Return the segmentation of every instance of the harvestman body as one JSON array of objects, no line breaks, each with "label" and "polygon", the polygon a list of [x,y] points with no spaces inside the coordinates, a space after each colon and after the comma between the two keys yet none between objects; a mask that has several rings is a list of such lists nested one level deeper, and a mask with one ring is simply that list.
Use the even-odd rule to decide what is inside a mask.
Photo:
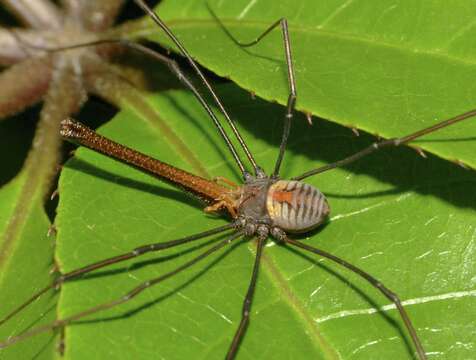
[{"label": "harvestman body", "polygon": [[312,186],[299,181],[290,181],[267,177],[261,171],[258,177],[247,176],[247,180],[243,186],[239,186],[232,184],[233,188],[229,189],[219,184],[189,173],[135,151],[103,137],[81,124],[69,119],[62,122],[61,135],[66,139],[73,141],[142,169],[146,168],[161,179],[172,182],[186,191],[192,193],[211,205],[204,209],[208,212],[217,211],[223,208],[235,219],[237,226],[241,227],[246,235],[251,236],[256,234],[265,239],[270,234],[280,240],[284,240],[287,232],[299,233],[313,229],[323,222],[329,213],[329,208],[326,198],[319,190]]},{"label": "harvestman body", "polygon": [[[279,170],[285,151],[296,99],[296,93],[289,38],[286,20],[282,19],[275,23],[253,42],[240,46],[250,46],[258,42],[279,24],[282,28],[287,65],[290,94],[288,98],[283,135],[277,160],[272,176],[267,176],[255,161],[237,129],[212,88],[188,53],[158,16],[141,0],[135,0],[153,19],[177,46],[210,92],[216,104],[226,119],[253,168],[253,176],[247,171],[234,146],[210,107],[175,62],[140,45],[123,40],[116,40],[129,47],[150,55],[159,60],[165,62],[178,77],[193,93],[210,116],[229,149],[244,178],[244,185],[238,186],[227,180],[223,180],[228,186],[221,185],[219,180],[211,181],[192,174],[133,150],[97,134],[93,130],[69,119],[62,122],[61,134],[65,139],[75,142],[139,169],[196,196],[207,204],[205,211],[214,212],[224,210],[234,219],[230,224],[187,237],[166,242],[144,245],[129,252],[96,262],[62,275],[55,281],[35,294],[0,320],[0,326],[26,307],[51,288],[57,287],[66,281],[95,270],[151,252],[173,247],[228,230],[234,230],[233,234],[172,271],[142,283],[118,299],[101,304],[44,326],[35,328],[17,336],[1,341],[0,349],[37,334],[67,325],[86,316],[121,304],[129,301],[146,289],[190,267],[243,235],[252,236],[258,239],[257,251],[251,279],[243,305],[242,317],[226,356],[229,360],[235,357],[249,321],[250,310],[256,283],[260,261],[266,238],[270,235],[278,241],[324,257],[354,272],[366,280],[395,304],[415,347],[418,359],[426,359],[426,355],[420,340],[398,296],[369,274],[340,258],[309,245],[289,238],[286,234],[308,231],[320,225],[326,218],[330,210],[326,198],[318,189],[300,181],[305,178],[334,168],[346,165],[382,148],[404,144],[424,135],[476,115],[476,109],[401,138],[376,142],[363,150],[344,159],[307,172],[290,180],[279,179]],[[107,40],[96,43],[112,42]]]}]

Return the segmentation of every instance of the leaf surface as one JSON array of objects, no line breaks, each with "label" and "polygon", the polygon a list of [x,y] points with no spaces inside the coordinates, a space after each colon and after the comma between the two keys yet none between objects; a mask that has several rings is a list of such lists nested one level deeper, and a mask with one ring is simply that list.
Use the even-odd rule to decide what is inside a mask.
[{"label": "leaf surface", "polygon": [[[239,41],[246,42],[253,40],[277,19],[284,17],[288,19],[296,76],[298,97],[297,109],[351,127],[363,130],[387,138],[401,136],[470,110],[476,107],[474,98],[476,69],[473,15],[476,10],[476,3],[466,1],[452,2],[438,0],[419,2],[409,0],[372,2],[333,0],[322,1],[302,0],[298,1],[244,0],[230,2],[189,0],[185,1],[164,1],[157,10],[197,61],[220,76],[231,78],[235,83],[265,99],[285,104],[288,92],[285,61],[281,33],[277,28],[259,44],[245,50],[236,45],[226,31]],[[476,167],[475,147],[476,121],[472,119],[419,141],[418,146],[441,157]],[[142,32],[132,32],[131,36],[144,35],[150,39],[169,43],[155,24],[147,22]]]},{"label": "leaf surface", "polygon": [[[0,319],[31,296],[32,292],[40,290],[51,280],[49,273],[53,266],[51,261],[53,253],[52,238],[47,236],[50,224],[41,203],[35,200],[23,207],[20,201],[27,190],[28,183],[26,174],[23,172],[3,187],[0,192],[0,249],[0,300],[1,308]],[[5,340],[9,337],[18,334],[34,325],[39,325],[52,321],[55,317],[55,303],[51,296],[45,295],[26,310],[0,326],[0,340]],[[54,343],[54,334],[48,333],[12,347],[0,349],[0,359],[53,359],[55,354]]]},{"label": "leaf surface", "polygon": [[[2,168],[0,176],[0,319],[29,297],[33,291],[37,291],[51,280],[52,260],[54,249],[53,236],[47,236],[50,223],[43,206],[42,195],[42,176],[37,173],[42,164],[38,160],[34,166],[27,166],[20,172],[33,137],[31,125],[33,115],[28,112],[0,123],[0,161]],[[55,318],[55,303],[49,294],[39,300],[26,311],[12,318],[9,322],[0,325],[0,341],[15,335],[35,324],[40,325]],[[13,347],[0,350],[0,359],[53,359],[55,355],[54,334],[49,333]]]},{"label": "leaf surface", "polygon": [[[341,257],[371,273],[401,297],[427,352],[435,359],[472,357],[476,319],[467,310],[476,306],[475,230],[476,174],[432,156],[425,160],[407,147],[376,154],[345,169],[339,169],[307,179],[328,196],[332,210],[330,222],[319,230],[299,237],[303,241]],[[381,295],[365,281],[325,260],[280,246],[266,247],[248,332],[242,343],[238,358],[296,358],[331,359],[412,358],[408,336],[397,313]],[[65,359],[100,359],[109,358],[220,359],[224,357],[240,318],[242,301],[249,281],[255,248],[253,240],[232,246],[189,270],[141,294],[131,302],[84,319],[65,329]],[[181,192],[146,175],[85,149],[79,149],[74,159],[67,164],[60,180],[61,201],[58,211],[58,260],[62,271],[68,271],[98,260],[120,254],[147,243],[167,241],[222,225],[227,219],[202,213],[202,205]],[[204,251],[207,240],[109,267],[65,285],[62,289],[58,314],[64,317],[118,297],[147,279],[161,275]],[[199,159],[209,176],[223,176],[240,183],[240,178],[213,126],[190,94],[178,90],[151,99],[164,125],[175,132]],[[295,122],[281,175],[287,179],[317,165],[331,162],[356,151],[372,141],[368,136],[355,137],[346,129],[325,121],[318,121],[311,130],[300,116]],[[283,108],[260,100],[251,100],[248,94],[233,86],[220,87],[220,95],[243,129],[243,134],[260,164],[270,173],[273,166],[280,137]],[[122,112],[99,132],[178,167],[194,172],[194,166],[177,150],[175,141],[131,110]]]}]

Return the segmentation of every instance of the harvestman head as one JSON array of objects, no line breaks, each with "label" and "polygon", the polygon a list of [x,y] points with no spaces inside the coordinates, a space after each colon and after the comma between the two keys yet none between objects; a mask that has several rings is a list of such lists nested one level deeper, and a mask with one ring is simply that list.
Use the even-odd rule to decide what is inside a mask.
[{"label": "harvestman head", "polygon": [[[124,45],[150,55],[165,63],[192,92],[210,116],[227,146],[243,176],[244,185],[236,185],[225,179],[211,181],[194,175],[114,142],[97,134],[92,130],[70,119],[63,121],[61,131],[62,137],[137,168],[194,195],[207,204],[205,211],[210,212],[226,211],[232,219],[231,223],[207,231],[171,241],[144,245],[129,252],[96,262],[62,275],[55,281],[35,294],[0,320],[0,326],[25,308],[48,290],[59,286],[67,281],[95,270],[151,252],[173,247],[227,231],[232,231],[231,235],[170,272],[144,282],[117,299],[96,306],[44,326],[38,327],[19,335],[0,342],[0,347],[5,347],[37,334],[67,325],[94,313],[128,302],[145,290],[192,266],[208,256],[244,236],[257,239],[257,252],[248,289],[243,304],[241,321],[230,344],[226,358],[231,359],[237,355],[240,343],[246,331],[250,316],[250,310],[257,280],[259,267],[264,246],[268,237],[287,246],[292,246],[326,258],[350,270],[364,279],[377,289],[395,305],[414,346],[419,360],[427,358],[419,337],[398,296],[370,274],[338,257],[300,241],[293,240],[288,234],[305,232],[315,228],[325,221],[330,209],[325,196],[316,188],[300,181],[308,177],[354,162],[367,155],[386,147],[393,147],[408,143],[422,136],[476,115],[476,109],[403,137],[376,142],[361,151],[339,161],[308,171],[289,180],[280,179],[279,174],[291,126],[297,95],[287,23],[285,19],[280,19],[252,42],[239,45],[245,47],[258,43],[276,27],[281,26],[283,36],[289,86],[289,93],[284,120],[284,128],[278,155],[272,175],[267,175],[257,163],[237,128],[211,86],[186,50],[157,15],[141,0],[134,0],[155,21],[176,45],[209,91],[215,103],[225,118],[252,168],[251,173],[213,111],[192,83],[175,62],[139,44],[120,40]],[[222,180],[227,186],[221,185]]]}]

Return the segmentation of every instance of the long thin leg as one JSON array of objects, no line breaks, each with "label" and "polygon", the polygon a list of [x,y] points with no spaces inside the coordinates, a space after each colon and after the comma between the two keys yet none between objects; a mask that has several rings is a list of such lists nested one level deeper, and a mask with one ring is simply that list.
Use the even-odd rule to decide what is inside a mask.
[{"label": "long thin leg", "polygon": [[242,317],[239,325],[236,331],[232,342],[229,348],[226,358],[228,360],[234,359],[236,355],[241,341],[246,331],[249,321],[250,315],[250,311],[255,290],[259,269],[260,262],[263,249],[266,242],[266,238],[267,237],[263,236],[258,237],[257,251],[253,268],[252,275],[248,289],[243,303],[242,312]]},{"label": "long thin leg", "polygon": [[105,259],[71,271],[62,275],[50,284],[44,288],[35,293],[31,297],[0,320],[0,326],[6,322],[17,314],[49,290],[56,288],[65,282],[95,270],[125,261],[153,251],[159,251],[180,245],[219,233],[230,229],[236,227],[235,223],[231,223],[207,231],[167,242],[155,243],[144,245],[136,248],[129,252],[120,255]]},{"label": "long thin leg", "polygon": [[208,90],[222,113],[225,117],[228,123],[246,155],[252,165],[256,175],[261,175],[264,173],[257,164],[255,160],[238,130],[234,122],[230,117],[211,85],[207,80],[200,69],[185,48],[167,26],[149,6],[142,0],[134,0],[136,4],[144,10],[152,19],[166,34],[178,48],[182,54],[187,60]]},{"label": "long thin leg", "polygon": [[4,341],[0,342],[0,349],[6,347],[30,337],[61,327],[63,327],[71,323],[87,316],[116,306],[127,302],[131,300],[146,289],[155,285],[177,274],[204,259],[216,251],[231,243],[234,240],[241,236],[244,231],[237,231],[228,238],[209,248],[209,249],[180,266],[175,269],[160,276],[146,281],[135,287],[121,297],[111,301],[106,302],[70,316],[63,319],[59,319],[47,325],[37,327],[20,335],[12,337]]},{"label": "long thin leg", "polygon": [[348,157],[333,163],[311,170],[291,179],[293,180],[299,180],[339,167],[355,162],[363,157],[383,148],[390,147],[395,147],[404,144],[406,144],[420,137],[463,120],[470,118],[476,115],[476,109],[467,112],[446,120],[424,129],[400,138],[394,138],[377,142],[375,142],[366,148]]},{"label": "long thin leg", "polygon": [[258,43],[276,27],[280,24],[282,31],[287,67],[287,71],[289,91],[286,110],[284,127],[278,155],[272,177],[278,177],[280,168],[285,152],[291,125],[291,121],[294,115],[294,110],[297,97],[296,86],[292,56],[287,20],[282,18],[273,24],[254,40],[248,43],[235,42],[240,46],[245,47],[253,46]]},{"label": "long thin leg", "polygon": [[224,140],[227,146],[239,168],[244,178],[246,175],[246,171],[242,161],[241,160],[236,149],[224,129],[220,122],[211,108],[189,78],[183,73],[176,61],[173,60],[143,45],[125,40],[122,40],[118,42],[127,47],[145,54],[166,64],[169,68],[186,87],[191,91],[212,120],[215,126]]},{"label": "long thin leg", "polygon": [[103,39],[84,43],[80,43],[72,45],[52,48],[47,48],[28,43],[22,39],[16,33],[12,31],[12,35],[26,48],[38,49],[52,53],[80,48],[108,44],[119,44],[123,46],[139,52],[151,57],[154,59],[166,64],[174,75],[191,91],[212,120],[232,155],[240,170],[243,176],[246,177],[246,171],[242,161],[237,151],[214,112],[192,82],[182,71],[177,62],[141,44],[124,39]]},{"label": "long thin leg", "polygon": [[395,304],[415,346],[418,356],[420,360],[426,360],[427,357],[419,338],[411,321],[408,315],[403,307],[399,298],[396,294],[386,287],[379,281],[375,278],[361,269],[347,262],[346,261],[327,252],[298,241],[286,237],[282,240],[286,243],[324,257],[344,267],[357,274],[369,282],[372,286],[376,288],[386,297]]}]

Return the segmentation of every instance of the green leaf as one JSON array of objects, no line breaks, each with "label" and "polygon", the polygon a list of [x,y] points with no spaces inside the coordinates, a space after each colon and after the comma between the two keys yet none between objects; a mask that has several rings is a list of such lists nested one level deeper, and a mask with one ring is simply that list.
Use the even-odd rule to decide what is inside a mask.
[{"label": "green leaf", "polygon": [[[33,199],[31,203],[20,203],[29,184],[27,175],[23,172],[2,188],[0,194],[0,300],[1,308],[0,319],[31,296],[32,292],[37,291],[43,287],[51,280],[49,273],[53,266],[51,262],[53,253],[52,238],[47,236],[50,224],[41,204]],[[0,337],[2,341],[23,331],[34,325],[39,325],[47,323],[55,318],[55,302],[48,296],[44,296],[25,311],[15,316],[8,322],[0,326]],[[54,337],[51,333],[38,336],[27,343],[23,343],[4,349],[0,349],[0,359],[54,359]]]},{"label": "green leaf", "polygon": [[[53,236],[47,237],[50,223],[43,206],[42,185],[44,180],[38,173],[41,168],[41,161],[32,161],[20,171],[32,140],[33,134],[30,124],[35,116],[30,111],[0,123],[0,162],[2,166],[0,179],[0,321],[12,310],[30,296],[32,292],[38,290],[51,280],[50,272],[53,268]],[[55,319],[55,303],[50,296],[44,296],[27,310],[12,318],[9,322],[0,325],[0,342],[34,325],[40,325]],[[0,350],[0,359],[53,359],[55,354],[54,337],[51,333],[34,338],[31,342]]]},{"label": "green leaf", "polygon": [[[476,47],[474,29],[471,25],[476,8],[475,3],[465,1],[451,2],[438,0],[419,2],[407,0],[396,3],[392,1],[345,2],[333,0],[321,1],[304,0],[300,1],[245,0],[229,2],[188,0],[184,1],[163,1],[158,11],[194,57],[205,67],[268,100],[275,100],[282,104],[286,102],[288,90],[281,32],[277,28],[258,45],[245,50],[238,47],[219,25],[221,21],[226,29],[239,41],[246,42],[253,40],[271,24],[282,16],[288,19],[296,76],[298,97],[297,109],[351,127],[357,128],[387,138],[404,135],[475,108]],[[418,146],[443,158],[460,162],[476,168],[475,120],[471,119],[418,142]],[[147,22],[145,34],[149,39],[164,42],[164,36],[155,24]]]},{"label": "green leaf", "polygon": [[[329,223],[318,230],[298,237],[303,241],[341,257],[372,274],[400,296],[428,353],[434,358],[464,359],[473,357],[476,318],[470,310],[476,305],[475,228],[476,174],[431,155],[425,160],[409,148],[398,148],[372,155],[345,169],[337,169],[306,180],[327,194],[333,211]],[[360,278],[331,263],[309,254],[274,245],[266,248],[248,330],[241,345],[238,358],[389,359],[412,358],[410,340],[398,314],[376,290]],[[255,251],[255,242],[246,241],[219,253],[188,270],[146,291],[130,302],[83,319],[65,328],[65,359],[206,359],[223,359],[240,319],[242,302],[248,285]],[[222,225],[227,219],[203,213],[201,204],[179,191],[135,170],[86,149],[79,149],[74,159],[67,163],[60,180],[60,202],[57,219],[58,235],[57,258],[62,271],[66,272],[104,258],[119,255],[143,244],[167,241]],[[62,318],[117,298],[146,280],[163,274],[204,251],[207,240],[196,244],[149,255],[99,271],[63,286],[57,315]],[[208,118],[190,94],[178,90],[151,99],[165,127],[179,135],[190,150],[198,156],[209,176],[224,176],[233,181],[241,182],[236,167]],[[316,123],[311,131],[304,118],[297,117],[281,173],[283,178],[290,178],[316,166],[334,161],[358,150],[373,141],[369,136],[356,137],[346,129],[323,120]],[[220,96],[243,129],[243,134],[260,164],[269,173],[273,167],[281,134],[283,107],[254,99],[234,86],[220,87]],[[177,150],[176,141],[131,110],[122,112],[99,132],[116,140],[193,173],[194,167]]]}]

